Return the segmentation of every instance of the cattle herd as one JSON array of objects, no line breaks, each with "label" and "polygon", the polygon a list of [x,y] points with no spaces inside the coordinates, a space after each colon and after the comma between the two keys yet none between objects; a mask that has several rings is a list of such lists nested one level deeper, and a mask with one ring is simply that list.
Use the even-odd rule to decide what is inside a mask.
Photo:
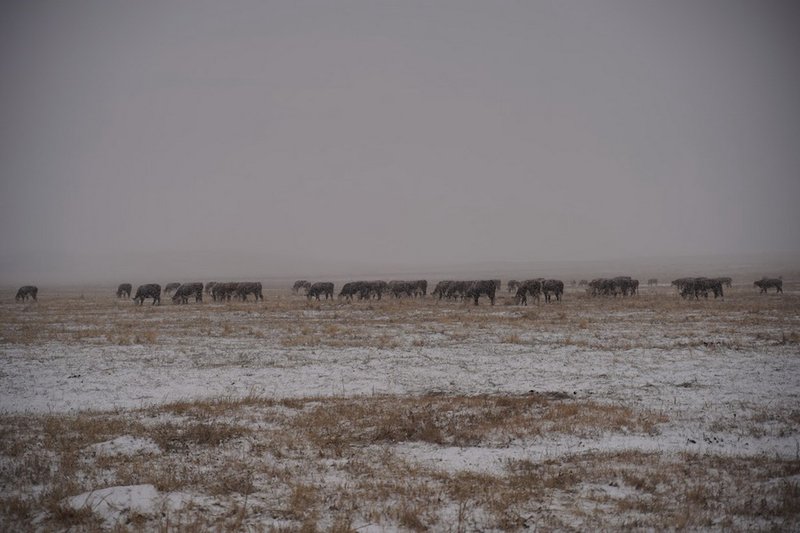
[{"label": "cattle herd", "polygon": [[[203,302],[203,294],[210,295],[214,302],[237,300],[246,301],[251,294],[254,301],[263,300],[262,284],[258,282],[209,282],[205,284],[199,282],[183,283],[172,282],[165,285],[163,292],[166,296],[172,295],[173,304],[187,304],[192,297],[195,302]],[[395,280],[391,281],[356,281],[344,283],[337,297],[346,301],[380,299],[385,295],[397,298],[423,298],[427,296],[428,282],[424,280],[404,281]],[[462,301],[471,301],[477,306],[481,296],[485,296],[494,306],[497,292],[501,289],[501,281],[497,279],[464,281],[450,280],[438,282],[431,293],[433,298]],[[545,302],[560,301],[564,293],[564,282],[556,279],[535,278],[522,281],[512,280],[507,281],[507,291],[515,294],[514,300],[519,305],[528,305],[528,297],[539,303],[542,295]],[[731,277],[686,277],[673,280],[671,284],[683,299],[707,297],[713,293],[714,298],[724,298],[723,287],[732,287]],[[639,293],[639,281],[628,276],[618,276],[613,278],[597,278],[590,281],[570,282],[572,286],[586,287],[587,294],[592,297],[629,297]],[[307,300],[334,299],[334,283],[299,280],[292,285],[292,292],[297,294],[304,290]],[[152,299],[152,305],[161,304],[162,285],[152,283],[138,286],[132,299],[140,306],[147,299]],[[783,292],[783,278],[763,278],[752,283],[762,294],[773,288],[779,293]],[[38,287],[27,285],[19,288],[15,297],[16,301],[37,300]],[[131,298],[132,285],[126,282],[118,286],[116,293],[117,298]],[[647,281],[649,286],[657,285],[659,280],[652,278]]]}]

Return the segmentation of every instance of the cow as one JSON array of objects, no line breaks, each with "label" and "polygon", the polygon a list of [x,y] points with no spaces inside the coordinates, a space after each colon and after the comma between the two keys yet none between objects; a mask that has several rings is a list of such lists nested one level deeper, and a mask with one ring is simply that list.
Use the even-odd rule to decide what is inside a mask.
[{"label": "cow", "polygon": [[132,290],[132,285],[127,283],[123,283],[118,286],[116,293],[116,297],[119,298],[123,297],[124,294],[126,298],[130,298]]},{"label": "cow", "polygon": [[217,282],[212,281],[207,283],[206,283],[204,287],[204,292],[206,295],[211,294],[212,290],[214,286]]},{"label": "cow", "polygon": [[720,297],[724,297],[722,283],[717,279],[701,277],[695,278],[682,278],[680,285],[680,293],[683,298],[691,298],[693,295],[697,300],[701,295],[707,299],[709,291],[713,292],[715,298]]},{"label": "cow", "polygon": [[173,282],[172,283],[168,283],[164,288],[164,294],[168,296],[169,294],[178,289],[181,285],[181,283]]},{"label": "cow", "polygon": [[316,282],[310,286],[307,292],[307,297],[309,301],[314,296],[318,302],[320,299],[320,295],[324,294],[326,300],[330,298],[333,299],[334,289],[334,284],[330,282]]},{"label": "cow", "polygon": [[431,296],[438,296],[439,301],[446,296],[449,286],[454,281],[446,280],[438,282],[433,291]]},{"label": "cow", "polygon": [[215,301],[230,301],[231,297],[236,293],[238,287],[238,283],[232,282],[218,282],[211,288],[212,298]]},{"label": "cow", "polygon": [[374,297],[381,301],[383,293],[388,291],[388,284],[384,281],[369,281],[367,282],[361,282],[359,295],[359,299],[370,299]]},{"label": "cow", "polygon": [[345,298],[346,301],[352,301],[357,296],[359,300],[370,299],[374,296],[378,299],[381,299],[382,295],[388,288],[388,284],[384,281],[357,281],[344,283],[337,299]]},{"label": "cow", "polygon": [[138,287],[133,300],[141,306],[146,298],[152,298],[153,302],[152,305],[160,305],[161,295],[161,286],[158,284],[145,284]]},{"label": "cow", "polygon": [[32,298],[35,301],[39,301],[37,300],[38,288],[35,286],[23,286],[18,289],[15,298],[16,301],[24,301],[28,299],[28,297]]},{"label": "cow", "polygon": [[254,294],[254,301],[262,300],[263,302],[262,286],[261,282],[241,282],[236,285],[235,292],[236,298],[246,302],[248,294]]},{"label": "cow", "polygon": [[517,280],[509,280],[507,283],[507,289],[509,293],[515,292],[519,288],[520,282]]},{"label": "cow", "polygon": [[421,280],[411,281],[413,295],[416,297],[426,297],[427,293],[428,282],[425,279]]},{"label": "cow", "polygon": [[654,286],[658,285],[658,279],[656,278],[650,278],[649,280],[648,278],[647,285],[650,286]]},{"label": "cow", "polygon": [[769,288],[775,288],[777,293],[783,293],[782,286],[783,282],[782,279],[770,278],[763,277],[763,278],[754,282],[754,286],[760,287],[760,293],[767,293]]},{"label": "cow", "polygon": [[684,287],[692,283],[695,278],[687,277],[679,278],[672,281],[671,284],[679,291],[682,295],[684,291]]},{"label": "cow", "polygon": [[292,288],[292,292],[296,294],[298,293],[300,289],[305,289],[307,293],[311,286],[311,284],[309,281],[305,280],[298,280],[293,284]]},{"label": "cow", "polygon": [[528,295],[536,299],[538,304],[540,301],[540,296],[542,288],[542,281],[538,279],[533,279],[529,280],[526,280],[518,284],[518,286],[515,298],[518,305],[528,305],[527,300]]},{"label": "cow", "polygon": [[714,278],[720,281],[723,285],[729,288],[733,287],[732,286],[732,278],[730,277],[717,277],[719,278]]},{"label": "cow", "polygon": [[202,302],[204,288],[203,283],[198,282],[194,283],[185,283],[180,285],[175,291],[174,295],[172,297],[173,304],[187,304],[190,297],[195,296],[195,302]]},{"label": "cow", "polygon": [[387,286],[389,291],[395,298],[399,298],[405,295],[411,298],[414,294],[414,282],[393,280],[388,282]]},{"label": "cow", "polygon": [[482,295],[486,295],[491,300],[491,305],[495,305],[495,295],[498,285],[495,280],[478,280],[470,283],[464,294],[464,298],[472,298],[476,306],[478,305],[479,297]]},{"label": "cow", "polygon": [[339,299],[345,298],[346,301],[352,301],[354,296],[358,295],[360,292],[360,285],[364,282],[348,282],[343,285],[338,296],[338,300]]},{"label": "cow", "polygon": [[564,285],[563,281],[553,279],[549,279],[542,282],[542,292],[545,297],[545,302],[551,302],[551,292],[556,296],[557,301],[560,301],[564,291]]},{"label": "cow", "polygon": [[466,296],[467,291],[474,282],[475,281],[452,281],[447,285],[447,289],[445,295],[446,299],[458,299],[463,300]]}]

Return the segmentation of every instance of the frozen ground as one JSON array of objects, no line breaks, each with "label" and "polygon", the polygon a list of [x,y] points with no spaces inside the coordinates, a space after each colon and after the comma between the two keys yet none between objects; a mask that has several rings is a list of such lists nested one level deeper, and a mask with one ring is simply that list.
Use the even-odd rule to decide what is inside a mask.
[{"label": "frozen ground", "polygon": [[[800,296],[789,287],[783,295],[758,296],[746,286],[727,292],[725,301],[683,301],[666,287],[643,289],[640,296],[627,300],[591,299],[573,289],[561,303],[517,308],[505,297],[494,307],[435,301],[323,302],[311,304],[282,290],[269,292],[264,303],[166,305],[137,307],[92,290],[45,295],[38,304],[16,304],[3,297],[0,354],[0,408],[7,416],[74,415],[89,411],[135,412],[177,402],[254,397],[273,400],[344,398],[499,395],[551,393],[580,402],[593,402],[661,416],[657,431],[617,430],[585,433],[555,432],[493,445],[447,446],[421,439],[399,442],[391,448],[397,460],[452,473],[500,475],[511,461],[545,461],[579,454],[637,452],[799,460],[800,448]],[[158,494],[153,485],[141,484],[105,496],[102,509],[128,497],[177,506],[185,498]],[[160,452],[157,444],[122,434],[97,445],[104,456],[133,447],[133,455]],[[87,501],[88,494],[77,494],[70,502]]]}]

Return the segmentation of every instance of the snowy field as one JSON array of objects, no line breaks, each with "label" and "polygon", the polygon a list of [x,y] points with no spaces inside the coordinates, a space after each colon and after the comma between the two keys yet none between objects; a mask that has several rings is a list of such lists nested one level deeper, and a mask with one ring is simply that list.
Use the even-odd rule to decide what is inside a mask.
[{"label": "snowy field", "polygon": [[287,290],[265,290],[265,301],[151,306],[114,298],[114,288],[41,290],[39,303],[15,303],[11,290],[0,293],[1,529],[96,529],[351,530],[485,530],[622,528],[797,529],[800,525],[800,292],[788,282],[783,295],[760,295],[747,284],[728,289],[724,300],[682,301],[669,286],[642,287],[638,296],[624,299],[590,298],[578,288],[568,288],[563,302],[517,307],[504,291],[495,306],[423,299],[309,302]]}]

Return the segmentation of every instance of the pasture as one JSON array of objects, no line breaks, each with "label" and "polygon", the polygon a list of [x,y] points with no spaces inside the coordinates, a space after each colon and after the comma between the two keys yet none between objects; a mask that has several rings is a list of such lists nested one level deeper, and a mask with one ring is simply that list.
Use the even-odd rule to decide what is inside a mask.
[{"label": "pasture", "polygon": [[671,528],[754,530],[796,529],[800,523],[800,290],[788,281],[782,294],[759,295],[750,282],[725,290],[725,299],[684,300],[666,285],[640,287],[640,295],[626,298],[589,298],[584,290],[568,286],[562,302],[521,307],[502,289],[494,306],[424,298],[310,302],[285,287],[264,287],[264,301],[174,304],[140,306],[114,296],[116,287],[40,289],[38,302],[14,302],[14,290],[0,290],[0,530],[125,530],[372,531]]}]

